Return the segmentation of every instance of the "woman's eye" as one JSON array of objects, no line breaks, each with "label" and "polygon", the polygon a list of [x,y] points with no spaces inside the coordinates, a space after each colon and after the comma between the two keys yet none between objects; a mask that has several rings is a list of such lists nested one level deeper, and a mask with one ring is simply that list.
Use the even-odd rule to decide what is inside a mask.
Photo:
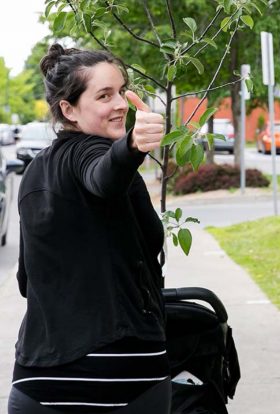
[{"label": "woman's eye", "polygon": [[99,99],[100,99],[104,100],[109,99],[109,94],[104,94],[100,96]]}]

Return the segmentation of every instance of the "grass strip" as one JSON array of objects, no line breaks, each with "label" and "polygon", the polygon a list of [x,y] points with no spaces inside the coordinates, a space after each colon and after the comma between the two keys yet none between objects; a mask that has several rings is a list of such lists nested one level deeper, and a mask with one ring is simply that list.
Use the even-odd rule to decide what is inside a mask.
[{"label": "grass strip", "polygon": [[237,263],[247,270],[253,279],[267,295],[272,302],[280,309],[280,217],[267,217],[255,221],[251,221],[229,226],[223,228],[213,227],[208,227],[207,231],[213,235],[219,243],[223,250]]}]

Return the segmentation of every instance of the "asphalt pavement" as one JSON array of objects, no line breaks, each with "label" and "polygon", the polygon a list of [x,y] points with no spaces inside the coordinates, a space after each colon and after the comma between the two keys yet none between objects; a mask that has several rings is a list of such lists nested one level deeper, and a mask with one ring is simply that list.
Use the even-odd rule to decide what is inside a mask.
[{"label": "asphalt pavement", "polygon": [[[223,302],[229,315],[229,324],[233,330],[233,334],[240,361],[242,376],[236,392],[235,398],[229,402],[228,407],[229,414],[267,414],[280,412],[280,354],[279,350],[280,334],[280,312],[269,300],[243,269],[232,261],[219,246],[212,236],[204,229],[211,206],[223,206],[220,213],[227,208],[233,210],[236,204],[251,205],[251,212],[257,207],[258,203],[271,202],[269,193],[261,196],[247,192],[246,199],[237,193],[234,195],[223,193],[219,195],[209,195],[205,199],[200,195],[169,200],[169,207],[191,208],[196,213],[199,207],[204,212],[205,223],[191,226],[193,242],[190,254],[187,258],[180,250],[168,242],[168,258],[165,270],[166,276],[165,287],[200,286],[205,287],[215,292]],[[15,279],[16,266],[10,269],[4,282],[0,287],[0,330],[1,334],[0,343],[0,414],[7,414],[6,406],[11,380],[14,355],[14,347],[20,322],[23,316],[26,304],[24,299],[20,297]],[[159,187],[156,181],[147,179],[151,195],[157,207],[159,206]],[[263,215],[271,215],[271,211],[266,208]],[[242,214],[239,218],[235,217],[235,222],[243,219]],[[231,224],[229,215],[226,224]]]}]

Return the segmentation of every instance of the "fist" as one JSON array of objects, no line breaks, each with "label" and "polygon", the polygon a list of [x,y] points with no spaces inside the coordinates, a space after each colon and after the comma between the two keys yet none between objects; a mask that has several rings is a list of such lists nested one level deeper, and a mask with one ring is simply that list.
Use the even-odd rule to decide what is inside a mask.
[{"label": "fist", "polygon": [[151,112],[150,108],[132,91],[128,90],[126,94],[127,99],[136,107],[136,111],[135,124],[132,133],[132,147],[136,148],[140,151],[144,152],[148,152],[160,147],[160,142],[164,135],[164,117],[160,114]]}]

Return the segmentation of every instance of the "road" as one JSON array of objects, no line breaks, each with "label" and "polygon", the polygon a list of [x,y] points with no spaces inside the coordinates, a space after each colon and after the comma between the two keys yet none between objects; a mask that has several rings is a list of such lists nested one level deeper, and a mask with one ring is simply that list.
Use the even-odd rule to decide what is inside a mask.
[{"label": "road", "polygon": [[[246,148],[245,153],[245,168],[256,168],[264,173],[268,174],[272,174],[272,159],[271,155],[269,155],[260,153],[259,154],[255,148]],[[218,154],[215,154],[215,162],[220,163],[227,163],[232,164],[234,160],[234,155],[230,155],[222,153]],[[276,157],[276,169],[278,176],[280,173],[280,157],[279,153]]]}]

